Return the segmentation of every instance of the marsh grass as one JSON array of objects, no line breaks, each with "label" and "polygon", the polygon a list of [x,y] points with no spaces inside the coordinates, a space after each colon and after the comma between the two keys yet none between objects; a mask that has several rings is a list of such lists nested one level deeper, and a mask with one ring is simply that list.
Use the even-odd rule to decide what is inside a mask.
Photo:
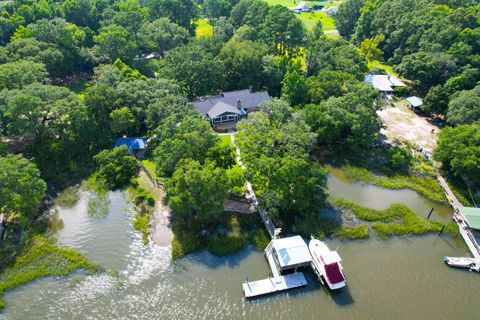
[{"label": "marsh grass", "polygon": [[55,203],[57,205],[64,208],[70,208],[72,207],[79,201],[80,197],[80,191],[78,187],[70,187],[66,189],[56,198]]},{"label": "marsh grass", "polygon": [[370,237],[369,229],[367,225],[363,224],[356,226],[348,226],[342,225],[339,229],[339,230],[334,232],[332,236],[338,237],[342,239],[350,240],[365,239]]},{"label": "marsh grass", "polygon": [[142,237],[144,245],[147,245],[149,241],[148,237],[149,235],[149,226],[150,220],[149,215],[148,213],[144,213],[142,214],[136,214],[133,219],[132,224],[133,228],[140,232],[142,235]]},{"label": "marsh grass", "polygon": [[100,218],[104,217],[108,215],[110,202],[110,198],[108,197],[108,193],[95,193],[90,197],[89,197],[87,205],[87,212],[89,217],[92,218]]},{"label": "marsh grass", "polygon": [[249,240],[256,250],[261,251],[263,251],[268,245],[270,241],[270,238],[266,231],[262,228],[258,228],[258,229],[252,231],[249,236]]},{"label": "marsh grass", "polygon": [[[4,270],[0,277],[0,295],[3,295],[6,290],[11,289],[36,279],[47,276],[65,276],[77,269],[83,269],[90,273],[98,272],[104,270],[101,266],[91,262],[77,251],[67,248],[60,248],[56,246],[54,242],[42,235],[38,235],[33,237],[30,244],[26,246],[23,253],[17,257],[13,265]],[[0,309],[6,305],[0,297]]]},{"label": "marsh grass", "polygon": [[309,237],[313,235],[318,238],[322,239],[326,237],[334,237],[351,240],[360,239],[364,239],[369,237],[369,231],[368,226],[364,225],[354,226],[348,226],[344,225],[339,221],[330,217],[318,216],[308,216],[298,221],[293,227],[293,231],[300,234],[305,237]]},{"label": "marsh grass", "polygon": [[411,189],[421,194],[431,200],[444,203],[447,202],[443,190],[440,185],[436,180],[436,179],[430,176],[423,177],[399,175],[386,176],[376,175],[364,168],[349,166],[345,166],[341,168],[346,174],[349,182],[362,182],[390,189],[404,189],[406,188]]},{"label": "marsh grass", "polygon": [[[343,211],[351,211],[361,220],[372,222],[371,226],[379,236],[384,237],[407,235],[420,235],[433,232],[439,232],[444,224],[442,222],[431,220],[427,220],[420,216],[415,212],[403,204],[393,204],[383,210],[378,210],[362,206],[354,202],[339,198],[335,198],[332,202],[336,207]],[[453,225],[447,223],[445,231],[454,236],[458,233]]]}]

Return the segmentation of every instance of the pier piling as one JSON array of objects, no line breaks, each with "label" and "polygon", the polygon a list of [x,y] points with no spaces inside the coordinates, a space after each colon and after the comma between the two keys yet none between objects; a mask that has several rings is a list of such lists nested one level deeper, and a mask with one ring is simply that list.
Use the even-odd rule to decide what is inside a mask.
[{"label": "pier piling", "polygon": [[429,219],[431,215],[434,210],[434,208],[432,208],[429,213],[427,217],[427,221]]},{"label": "pier piling", "polygon": [[445,225],[443,225],[438,235],[440,236],[443,232],[445,227]]}]

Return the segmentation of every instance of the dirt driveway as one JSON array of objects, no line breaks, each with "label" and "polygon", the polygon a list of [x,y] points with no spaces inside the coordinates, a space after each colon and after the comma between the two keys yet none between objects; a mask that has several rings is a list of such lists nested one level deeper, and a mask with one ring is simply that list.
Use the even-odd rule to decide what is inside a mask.
[{"label": "dirt driveway", "polygon": [[379,132],[387,137],[387,141],[391,142],[395,139],[406,140],[411,142],[422,148],[427,152],[431,154],[436,145],[438,134],[440,130],[439,127],[428,122],[426,118],[419,116],[407,107],[405,100],[395,102],[395,107],[387,107],[384,109],[377,112],[384,126]]}]

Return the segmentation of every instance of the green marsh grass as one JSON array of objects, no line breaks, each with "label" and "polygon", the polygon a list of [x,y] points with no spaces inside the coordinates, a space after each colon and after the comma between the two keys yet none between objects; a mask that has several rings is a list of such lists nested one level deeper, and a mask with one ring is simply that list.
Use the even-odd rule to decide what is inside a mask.
[{"label": "green marsh grass", "polygon": [[[83,269],[90,273],[98,272],[104,270],[101,266],[91,262],[77,251],[67,248],[58,248],[53,241],[41,235],[33,236],[30,244],[26,246],[23,253],[17,257],[13,265],[4,270],[0,276],[0,296],[3,295],[6,290],[11,289],[39,278],[50,276],[65,276],[78,269]],[[5,306],[4,301],[0,298],[0,309]]]}]

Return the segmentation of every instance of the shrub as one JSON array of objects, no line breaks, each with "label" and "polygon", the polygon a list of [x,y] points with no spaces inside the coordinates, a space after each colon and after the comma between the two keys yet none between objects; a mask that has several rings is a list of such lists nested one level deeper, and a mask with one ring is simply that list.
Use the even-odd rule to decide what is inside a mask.
[{"label": "shrub", "polygon": [[132,224],[134,228],[142,233],[143,241],[144,245],[148,244],[149,226],[150,218],[149,220],[149,215],[148,213],[145,213],[141,214],[136,214],[133,219]]},{"label": "shrub", "polygon": [[96,179],[100,185],[108,189],[114,189],[123,187],[130,183],[132,178],[138,173],[139,168],[136,159],[129,154],[127,148],[124,146],[114,148],[113,150],[105,150],[94,156],[94,160],[98,165],[98,169],[96,175]]}]

